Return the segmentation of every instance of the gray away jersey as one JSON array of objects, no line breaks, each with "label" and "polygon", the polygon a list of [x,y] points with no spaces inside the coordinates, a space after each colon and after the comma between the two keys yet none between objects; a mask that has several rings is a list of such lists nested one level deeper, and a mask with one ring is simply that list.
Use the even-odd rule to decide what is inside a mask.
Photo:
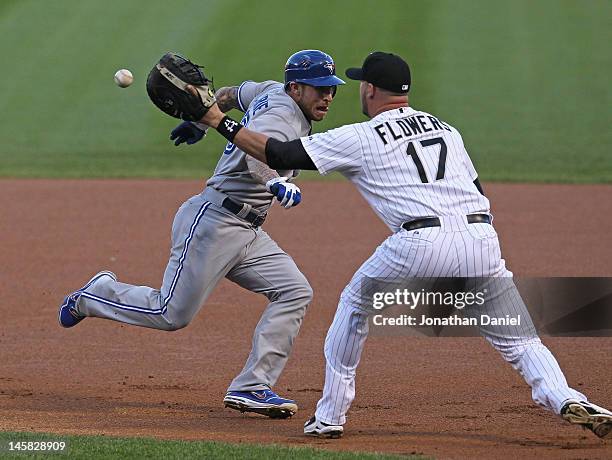
[{"label": "gray away jersey", "polygon": [[[252,130],[283,141],[293,140],[310,134],[311,125],[293,99],[285,93],[283,84],[275,81],[267,81],[259,83],[245,80],[240,86],[238,92],[238,100],[241,109],[245,112],[241,122],[245,126]],[[246,159],[247,155],[233,144],[228,143],[218,162],[213,176],[207,181],[207,185],[223,192],[241,202],[250,204],[260,212],[265,212],[271,205],[273,196],[267,192],[264,184],[250,172]],[[278,171],[281,176],[292,177],[293,171]]]},{"label": "gray away jersey", "polygon": [[403,222],[429,216],[452,216],[489,211],[489,200],[477,190],[473,182],[477,174],[459,133],[456,129],[430,114],[407,107],[383,112],[369,121],[348,125],[323,133],[301,138],[304,147],[321,174],[338,171],[354,183],[366,200],[382,220],[395,232],[399,230]]}]

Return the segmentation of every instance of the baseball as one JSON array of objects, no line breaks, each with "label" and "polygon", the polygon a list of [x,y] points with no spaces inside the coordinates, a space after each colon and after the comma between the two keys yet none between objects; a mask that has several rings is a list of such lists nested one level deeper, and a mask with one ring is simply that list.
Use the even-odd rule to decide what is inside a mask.
[{"label": "baseball", "polygon": [[115,73],[114,78],[115,83],[120,87],[123,88],[130,86],[133,82],[133,75],[129,70],[125,69],[120,69]]}]

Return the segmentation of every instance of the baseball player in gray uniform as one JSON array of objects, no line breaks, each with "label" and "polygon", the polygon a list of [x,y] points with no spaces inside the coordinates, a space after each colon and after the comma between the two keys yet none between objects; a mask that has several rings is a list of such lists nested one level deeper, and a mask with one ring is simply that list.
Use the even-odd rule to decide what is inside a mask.
[{"label": "baseball player in gray uniform", "polygon": [[[113,273],[106,271],[96,274],[85,286],[67,296],[60,307],[59,322],[64,327],[73,327],[86,317],[100,317],[138,326],[171,331],[187,326],[220,280],[224,277],[251,291],[265,295],[270,301],[253,333],[252,350],[242,371],[231,383],[224,399],[225,405],[238,410],[255,412],[275,418],[289,417],[298,410],[295,401],[277,396],[272,389],[287,361],[307,307],[312,297],[311,287],[292,259],[260,228],[275,196],[286,209],[299,204],[301,197],[300,189],[288,181],[298,173],[294,169],[277,171],[248,156],[233,144],[228,143],[204,191],[183,203],[173,220],[171,254],[160,289],[126,284],[118,281]],[[216,95],[219,107],[226,112],[236,107],[245,113],[241,123],[258,132],[283,140],[290,140],[311,134],[311,121],[320,121],[325,117],[338,85],[345,83],[335,75],[335,64],[330,56],[318,50],[304,50],[292,55],[286,63],[284,84],[274,81],[257,82],[246,81],[238,87],[221,88]],[[176,145],[183,143],[192,144],[204,137],[206,125],[184,122],[171,132]]]},{"label": "baseball player in gray uniform", "polygon": [[337,170],[354,184],[392,233],[359,269],[342,293],[336,314],[325,341],[326,375],[322,398],[318,402],[315,415],[305,423],[304,434],[328,437],[341,437],[347,412],[355,396],[355,374],[368,333],[372,305],[364,301],[363,288],[369,280],[384,280],[391,285],[407,280],[450,277],[472,279],[506,280],[504,289],[487,293],[490,308],[500,308],[524,316],[521,329],[507,329],[500,335],[499,329],[480,325],[480,332],[523,377],[531,387],[534,401],[570,422],[592,430],[599,437],[612,437],[612,412],[587,401],[586,395],[570,388],[555,358],[539,338],[502,257],[497,236],[492,224],[488,200],[484,194],[474,167],[457,130],[437,117],[409,106],[408,99],[411,78],[408,64],[397,55],[375,51],[366,58],[361,68],[349,68],[346,73],[349,78],[361,81],[360,94],[363,112],[371,120],[286,142],[242,128],[227,130],[236,123],[213,106],[202,119],[249,154],[277,169],[294,168],[318,170],[322,175]]}]

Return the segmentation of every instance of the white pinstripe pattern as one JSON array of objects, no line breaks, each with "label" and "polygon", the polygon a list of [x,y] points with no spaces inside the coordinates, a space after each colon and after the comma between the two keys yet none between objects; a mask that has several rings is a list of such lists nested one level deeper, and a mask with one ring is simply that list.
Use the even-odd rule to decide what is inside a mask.
[{"label": "white pinstripe pattern", "polygon": [[[426,113],[406,108],[384,112],[367,122],[346,126],[302,139],[304,147],[321,173],[340,172],[353,182],[377,214],[395,233],[385,240],[358,270],[341,295],[337,311],[325,341],[326,373],[323,395],[317,405],[316,419],[325,423],[342,426],[346,421],[346,414],[355,396],[355,374],[368,333],[369,297],[363,290],[365,280],[383,280],[391,285],[414,278],[465,277],[491,277],[500,281],[491,283],[486,305],[487,313],[495,312],[522,316],[522,327],[500,330],[493,327],[481,327],[480,332],[523,377],[531,387],[534,401],[557,414],[567,399],[587,400],[585,396],[569,387],[555,359],[536,334],[524,304],[512,281],[512,273],[506,269],[495,230],[490,224],[467,224],[466,214],[489,211],[489,200],[479,193],[473,183],[477,174],[458,131]],[[394,140],[388,124],[398,123],[415,117],[429,120],[431,130]],[[441,227],[425,228],[408,232],[401,229],[402,222],[434,215],[441,219]],[[436,180],[442,143],[423,146],[420,141],[441,138],[447,148],[444,178]],[[428,182],[423,182],[414,158],[407,153],[409,142],[413,146],[422,165]],[[380,135],[376,128],[386,130],[386,137]]]},{"label": "white pinstripe pattern", "polygon": [[[462,229],[429,228],[410,232],[402,231],[390,236],[359,269],[342,293],[336,314],[325,341],[326,375],[322,398],[317,405],[316,418],[328,424],[345,424],[347,412],[355,396],[355,374],[368,332],[368,306],[361,303],[366,298],[361,291],[365,280],[385,279],[392,285],[403,280],[419,277],[512,277],[500,255],[498,240],[492,226],[485,224],[469,224],[465,223]],[[506,314],[515,316],[519,313],[524,320],[521,327],[514,330],[505,328],[503,336],[498,336],[495,328],[481,327],[481,333],[524,378],[531,387],[534,401],[558,414],[564,401],[569,399],[586,400],[585,396],[569,387],[565,378],[555,359],[531,328],[528,312],[512,282],[512,289],[500,294],[498,302],[492,301],[487,303],[488,313],[500,309]]]},{"label": "white pinstripe pattern", "polygon": [[[393,123],[418,116],[435,118],[429,114],[409,108],[386,111],[367,122],[348,125],[322,133],[302,138],[302,143],[321,174],[338,171],[354,183],[382,220],[394,231],[398,231],[403,222],[421,217],[462,215],[489,210],[489,200],[479,193],[473,183],[477,175],[458,131],[447,124],[448,130],[444,129],[423,133],[393,141],[389,133],[387,145],[383,142],[374,127],[387,123]],[[419,142],[437,138],[442,138],[447,147],[447,158],[445,164],[445,174],[443,180],[435,180],[441,149],[439,145],[424,147]],[[429,182],[423,184],[414,161],[406,152],[411,142],[414,146],[423,165]]]}]

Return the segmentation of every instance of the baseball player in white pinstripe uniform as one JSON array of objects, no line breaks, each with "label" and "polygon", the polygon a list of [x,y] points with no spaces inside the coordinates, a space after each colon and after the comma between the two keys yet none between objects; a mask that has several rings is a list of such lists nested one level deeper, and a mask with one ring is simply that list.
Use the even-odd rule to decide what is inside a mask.
[{"label": "baseball player in white pinstripe uniform", "polygon": [[[249,154],[275,168],[317,169],[322,175],[337,170],[353,183],[379,216],[393,232],[360,267],[341,295],[336,314],[325,341],[326,373],[324,389],[315,414],[304,426],[305,434],[327,437],[342,436],[347,412],[355,396],[355,374],[367,335],[371,306],[363,303],[362,286],[368,280],[386,280],[390,283],[422,277],[511,278],[513,274],[506,268],[489,210],[489,202],[484,194],[474,167],[457,130],[437,117],[409,106],[407,94],[411,83],[409,67],[403,59],[393,54],[377,52],[368,55],[361,68],[347,69],[346,76],[361,81],[360,92],[363,113],[372,119],[284,143],[241,128],[228,132],[231,120],[213,106],[202,119]],[[522,376],[531,387],[534,401],[571,422],[592,430],[599,437],[612,437],[612,412],[588,402],[586,396],[570,387],[551,352],[540,341],[518,292],[511,281],[512,289],[502,293],[506,307],[525,315],[523,330],[516,334],[501,335],[487,327],[480,327],[481,333]]]}]

